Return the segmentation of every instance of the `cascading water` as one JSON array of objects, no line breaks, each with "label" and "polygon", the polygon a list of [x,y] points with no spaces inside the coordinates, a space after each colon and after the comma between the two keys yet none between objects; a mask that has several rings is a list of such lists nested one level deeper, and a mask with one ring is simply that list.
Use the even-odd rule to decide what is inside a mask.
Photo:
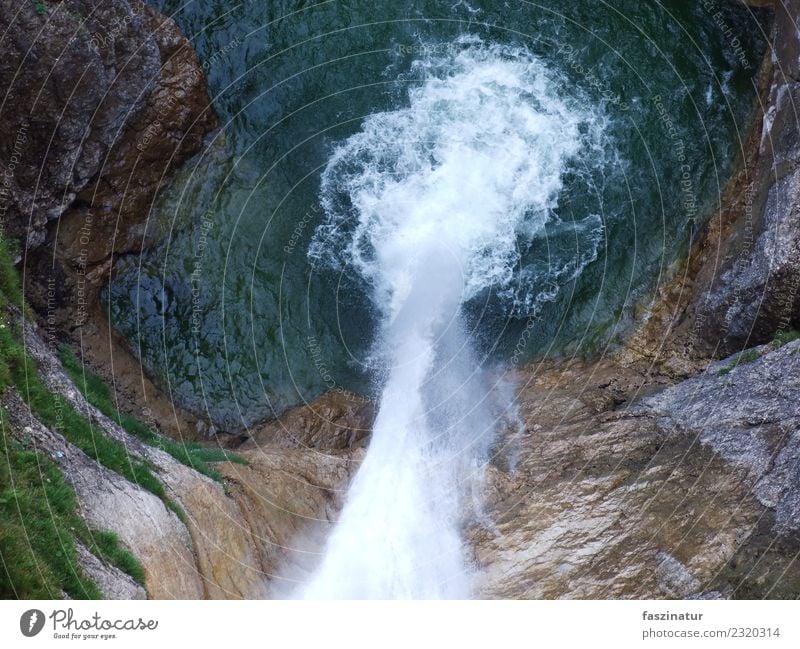
[{"label": "cascading water", "polygon": [[[497,362],[525,363],[546,355],[599,355],[632,325],[636,305],[648,303],[667,268],[684,253],[691,235],[714,210],[756,101],[752,66],[743,65],[733,45],[746,52],[751,65],[762,59],[768,25],[754,26],[755,9],[733,2],[716,2],[735,38],[702,3],[667,0],[649,6],[639,0],[550,0],[546,3],[469,0],[468,4],[420,0],[263,3],[263,10],[253,11],[251,3],[153,1],[164,14],[173,16],[200,54],[221,128],[208,148],[161,192],[144,236],[155,243],[139,255],[120,255],[103,299],[112,325],[128,340],[148,373],[160,379],[183,408],[206,415],[221,431],[248,428],[315,399],[334,385],[359,394],[369,392],[376,375],[366,361],[380,330],[379,296],[365,287],[365,279],[326,271],[317,263],[310,283],[308,246],[325,213],[319,206],[319,172],[331,159],[331,141],[344,143],[362,126],[364,116],[409,106],[408,87],[420,89],[428,77],[443,81],[460,66],[454,59],[469,43],[453,43],[465,29],[489,43],[522,44],[552,72],[541,77],[539,92],[533,67],[523,85],[534,102],[560,96],[581,114],[588,105],[600,120],[604,139],[590,143],[567,164],[557,208],[542,231],[518,234],[521,260],[510,284],[497,284],[463,306],[472,346]],[[332,245],[355,243],[351,226],[360,219],[344,190],[330,207],[352,219]],[[530,58],[512,49],[494,52],[509,71]],[[682,165],[692,168],[692,191],[687,195]],[[349,271],[357,271],[345,251],[339,259]],[[479,125],[492,117],[480,108]],[[579,125],[583,140],[593,134]]]},{"label": "cascading water", "polygon": [[[368,452],[352,484],[340,518],[329,539],[320,565],[298,595],[307,598],[462,598],[471,595],[471,571],[461,534],[471,503],[472,484],[478,479],[500,415],[492,406],[492,383],[479,361],[463,321],[463,305],[488,290],[515,299],[521,256],[529,243],[553,217],[568,164],[598,141],[599,122],[591,113],[560,96],[558,83],[538,59],[522,48],[485,44],[474,38],[460,38],[443,54],[415,62],[406,108],[369,115],[361,131],[337,146],[322,176],[322,198],[327,217],[317,231],[310,250],[311,258],[357,274],[369,285],[383,321],[373,355],[385,380]],[[575,232],[587,230],[579,220]],[[586,215],[595,224],[597,215]]]}]

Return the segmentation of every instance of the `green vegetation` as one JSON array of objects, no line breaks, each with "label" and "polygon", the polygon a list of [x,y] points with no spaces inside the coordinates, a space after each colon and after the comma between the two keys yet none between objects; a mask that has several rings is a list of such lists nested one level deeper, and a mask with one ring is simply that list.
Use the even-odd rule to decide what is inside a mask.
[{"label": "green vegetation", "polygon": [[34,9],[38,15],[43,15],[48,11],[48,7],[45,3],[40,0],[31,0],[33,5]]},{"label": "green vegetation", "polygon": [[761,354],[758,350],[754,349],[750,349],[740,354],[737,358],[735,362],[737,364],[746,364],[754,361],[760,358]]},{"label": "green vegetation", "polygon": [[131,455],[123,444],[106,436],[76,411],[60,395],[51,393],[38,378],[36,365],[24,355],[12,368],[12,375],[18,390],[39,420],[45,425],[58,432],[93,459],[166,501],[166,494],[163,486],[152,472],[152,467]]},{"label": "green vegetation", "polygon": [[[749,363],[759,358],[762,354],[756,349],[749,349],[739,354],[732,363],[718,371],[718,375],[725,375],[729,373],[741,364]],[[800,338],[800,331],[796,330],[786,330],[778,333],[770,344],[773,349],[779,348]],[[796,354],[800,349],[792,351],[792,354]]]},{"label": "green vegetation", "polygon": [[73,598],[97,599],[102,596],[96,585],[82,573],[77,560],[76,539],[83,543],[95,556],[127,573],[139,584],[144,584],[143,568],[136,558],[121,546],[116,535],[110,532],[91,530],[77,514],[77,501],[74,491],[65,481],[61,472],[50,459],[40,453],[28,449],[8,436],[5,413],[0,409],[0,599],[21,598],[27,599],[60,598],[62,592]]},{"label": "green vegetation", "polygon": [[126,550],[120,545],[118,537],[114,533],[107,531],[92,531],[86,530],[85,542],[88,548],[94,555],[111,564],[116,566],[129,575],[138,583],[144,587],[145,581],[144,571],[142,566],[133,554]]},{"label": "green vegetation", "polygon": [[771,343],[774,348],[778,348],[796,340],[800,339],[800,331],[796,330],[784,330],[777,334]]},{"label": "green vegetation", "polygon": [[242,458],[221,448],[207,448],[195,442],[177,442],[156,433],[137,419],[121,413],[114,405],[111,391],[101,378],[86,370],[68,346],[62,346],[60,354],[62,363],[75,383],[89,402],[127,431],[149,445],[160,449],[168,453],[180,462],[221,483],[223,478],[216,470],[209,466],[210,463],[226,461],[247,464]]},{"label": "green vegetation", "polygon": [[[138,560],[120,545],[118,538],[112,532],[91,530],[77,513],[77,497],[52,459],[11,438],[5,413],[0,408],[0,598],[58,598],[65,594],[73,598],[98,598],[102,596],[96,585],[82,572],[77,559],[76,541],[80,541],[98,558],[121,569],[140,584],[144,584],[144,572]],[[154,493],[185,521],[185,515],[177,505],[168,499],[163,486],[145,463],[130,456],[123,445],[97,431],[59,395],[51,393],[39,378],[37,364],[24,352],[19,331],[2,318],[0,322],[0,394],[13,385],[41,422],[57,431],[97,461]],[[21,309],[25,308],[20,281],[13,263],[13,253],[7,241],[0,234],[0,315],[12,304]]]},{"label": "green vegetation", "polygon": [[725,375],[729,373],[740,365],[752,362],[761,357],[761,353],[756,349],[750,349],[739,354],[731,364],[719,370],[718,375]]},{"label": "green vegetation", "polygon": [[60,598],[62,591],[73,598],[101,598],[97,585],[84,576],[78,564],[74,538],[76,501],[74,493],[64,481],[61,473],[51,462],[38,453],[26,450],[8,437],[5,417],[1,416],[0,435],[2,442],[0,449],[0,597],[29,599]]}]

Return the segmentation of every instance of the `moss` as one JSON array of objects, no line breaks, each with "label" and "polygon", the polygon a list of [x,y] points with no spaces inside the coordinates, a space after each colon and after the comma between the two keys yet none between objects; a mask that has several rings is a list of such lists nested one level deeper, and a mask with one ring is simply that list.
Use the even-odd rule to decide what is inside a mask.
[{"label": "moss", "polygon": [[761,354],[757,349],[750,349],[739,354],[731,364],[719,370],[718,375],[726,375],[735,369],[740,365],[750,363],[760,358]]},{"label": "moss", "polygon": [[781,331],[773,340],[771,344],[774,348],[778,348],[796,340],[800,339],[800,331],[796,330]]},{"label": "moss", "polygon": [[111,391],[102,379],[89,371],[81,364],[68,346],[63,346],[60,351],[61,362],[70,376],[89,402],[110,418],[114,420],[125,430],[147,444],[165,451],[178,461],[222,484],[223,478],[216,470],[209,466],[210,463],[229,461],[241,464],[247,464],[244,459],[223,449],[205,447],[195,442],[175,441],[156,433],[143,423],[132,417],[121,413],[115,406]]}]

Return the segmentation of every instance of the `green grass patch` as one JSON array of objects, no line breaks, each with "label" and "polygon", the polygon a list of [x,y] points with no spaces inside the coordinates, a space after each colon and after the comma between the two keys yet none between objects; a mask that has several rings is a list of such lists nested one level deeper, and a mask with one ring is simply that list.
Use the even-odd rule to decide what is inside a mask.
[{"label": "green grass patch", "polygon": [[2,416],[0,456],[0,597],[27,599],[61,598],[63,592],[73,598],[96,599],[102,597],[99,589],[82,571],[78,563],[73,530],[76,524],[75,510],[77,503],[74,492],[65,482],[61,473],[53,463],[38,453],[26,450],[8,436],[5,417]]},{"label": "green grass patch", "polygon": [[49,458],[18,443],[9,436],[4,413],[0,410],[0,563],[0,598],[40,599],[61,597],[62,592],[76,599],[101,599],[101,592],[79,566],[75,541],[80,540],[95,556],[127,573],[139,584],[144,585],[144,571],[138,560],[120,544],[116,535],[110,532],[91,530],[77,513],[77,498],[72,488],[66,483],[60,470]]},{"label": "green grass patch", "polygon": [[122,547],[116,534],[108,531],[98,531],[86,530],[85,535],[81,535],[88,549],[97,557],[117,567],[130,576],[140,585],[145,586],[145,577],[142,565],[131,552]]},{"label": "green grass patch", "polygon": [[222,475],[208,464],[227,461],[246,465],[245,460],[239,456],[220,448],[210,448],[195,442],[175,441],[157,433],[135,418],[122,413],[115,407],[112,393],[104,381],[98,376],[88,371],[77,359],[71,348],[65,345],[60,349],[60,357],[63,365],[76,385],[90,404],[118,423],[125,430],[147,444],[165,451],[178,461],[216,481],[223,483]]},{"label": "green grass patch", "polygon": [[740,353],[731,364],[719,370],[718,375],[725,375],[729,373],[740,365],[752,362],[760,358],[761,354],[757,349],[751,349]]},{"label": "green grass patch", "polygon": [[777,348],[785,345],[796,340],[800,339],[800,331],[796,330],[789,330],[781,332],[775,337],[771,343],[773,347]]},{"label": "green grass patch", "polygon": [[[64,482],[60,472],[50,463],[41,461],[41,457],[36,453],[8,447],[0,451],[3,466],[0,470],[0,597],[28,599],[60,598],[62,591],[73,598],[98,599],[101,595],[96,585],[82,573],[77,560],[77,553],[71,529],[75,504],[74,494]],[[3,442],[6,446],[8,441],[4,434]]]},{"label": "green grass patch", "polygon": [[37,365],[30,359],[24,356],[11,367],[17,389],[40,421],[51,429],[55,430],[97,462],[156,495],[163,500],[167,499],[165,489],[147,464],[131,455],[123,444],[107,436],[76,411],[72,407],[61,395],[51,393],[39,379]]}]

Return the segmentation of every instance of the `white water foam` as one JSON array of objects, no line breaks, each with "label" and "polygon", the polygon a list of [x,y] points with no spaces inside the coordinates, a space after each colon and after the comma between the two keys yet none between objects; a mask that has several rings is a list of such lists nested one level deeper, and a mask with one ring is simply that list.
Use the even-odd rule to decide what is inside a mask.
[{"label": "white water foam", "polygon": [[462,536],[463,524],[475,506],[473,495],[498,419],[486,373],[479,366],[462,322],[462,305],[485,289],[510,286],[524,246],[553,218],[567,165],[580,153],[596,122],[590,113],[560,97],[557,83],[538,59],[522,48],[485,44],[474,38],[462,38],[441,57],[413,64],[418,81],[408,92],[407,107],[368,116],[361,130],[336,148],[322,177],[322,196],[327,218],[317,231],[309,255],[339,267],[352,266],[370,285],[383,322],[374,353],[386,376],[369,448],[351,486],[342,513],[330,537],[319,567],[297,594],[307,598],[463,598],[471,595],[472,569]]}]

